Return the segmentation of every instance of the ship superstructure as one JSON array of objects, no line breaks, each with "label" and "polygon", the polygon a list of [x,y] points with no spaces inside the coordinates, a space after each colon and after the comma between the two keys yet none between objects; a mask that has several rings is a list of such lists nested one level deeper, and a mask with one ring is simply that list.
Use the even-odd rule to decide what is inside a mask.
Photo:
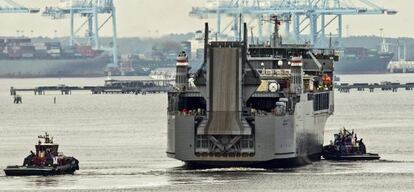
[{"label": "ship superstructure", "polygon": [[[334,107],[332,82],[333,74],[333,62],[338,59],[333,49],[313,49],[308,45],[288,45],[282,44],[278,31],[278,20],[274,17],[275,31],[272,43],[268,45],[247,45],[247,28],[245,23],[243,41],[234,41],[208,42],[208,35],[205,36],[204,63],[195,73],[191,73],[188,67],[182,59],[177,59],[177,70],[176,89],[168,93],[168,156],[193,165],[231,166],[267,166],[276,167],[286,163],[301,163],[310,161],[297,161],[319,159],[322,148],[325,122],[333,112]],[[209,33],[207,23],[205,35]],[[182,53],[179,58],[183,57]]]}]

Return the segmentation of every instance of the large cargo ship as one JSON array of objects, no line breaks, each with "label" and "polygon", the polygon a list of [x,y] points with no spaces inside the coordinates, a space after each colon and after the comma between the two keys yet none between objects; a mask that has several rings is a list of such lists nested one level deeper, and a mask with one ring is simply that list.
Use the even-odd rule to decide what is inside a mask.
[{"label": "large cargo ship", "polygon": [[84,46],[78,45],[71,47],[63,47],[60,42],[50,42],[34,43],[30,38],[0,38],[0,77],[74,77],[97,76],[104,76],[107,64],[111,62],[111,57],[102,51],[94,50],[89,46]]},{"label": "large cargo ship", "polygon": [[[177,57],[175,90],[168,93],[168,141],[167,156],[186,162],[189,165],[200,166],[242,166],[275,167],[308,163],[320,159],[324,136],[324,126],[329,116],[333,114],[334,108],[332,81],[333,75],[333,62],[338,59],[333,49],[315,49],[305,45],[292,45],[282,44],[278,31],[278,20],[274,18],[275,24],[275,33],[271,45],[247,45],[247,27],[245,23],[243,41],[230,42],[226,41],[208,41],[208,35],[205,36],[204,63],[195,73],[190,73],[187,56],[183,53]],[[206,24],[205,34],[208,34],[208,25]]]},{"label": "large cargo ship", "polygon": [[361,47],[345,47],[339,61],[335,66],[335,73],[342,74],[368,74],[387,73],[387,68],[394,55],[393,53],[379,51],[375,49],[369,49]]}]

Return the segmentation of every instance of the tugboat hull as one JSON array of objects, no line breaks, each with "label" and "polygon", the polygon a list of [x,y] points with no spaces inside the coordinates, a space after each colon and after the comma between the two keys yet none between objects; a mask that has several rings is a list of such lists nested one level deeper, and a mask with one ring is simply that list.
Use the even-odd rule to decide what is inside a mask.
[{"label": "tugboat hull", "polygon": [[351,161],[368,160],[376,160],[380,159],[380,156],[378,154],[368,153],[367,154],[363,154],[349,155],[331,154],[323,154],[324,159],[329,160],[338,160]]},{"label": "tugboat hull", "polygon": [[74,174],[75,170],[79,170],[78,160],[74,159],[72,162],[66,165],[58,166],[8,166],[4,171],[7,177],[8,176],[44,176],[55,175],[70,174]]},{"label": "tugboat hull", "polygon": [[74,173],[78,168],[70,166],[66,166],[48,167],[37,167],[17,166],[8,166],[4,171],[7,177],[8,176],[44,176],[53,175],[70,174],[74,174]]}]

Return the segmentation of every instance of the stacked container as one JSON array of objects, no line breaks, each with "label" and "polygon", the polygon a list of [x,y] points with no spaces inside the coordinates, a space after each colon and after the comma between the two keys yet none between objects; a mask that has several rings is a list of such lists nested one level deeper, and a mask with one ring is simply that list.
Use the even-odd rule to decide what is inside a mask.
[{"label": "stacked container", "polygon": [[5,52],[6,43],[5,41],[7,40],[3,39],[0,39],[0,59],[4,59],[8,57],[7,56]]},{"label": "stacked container", "polygon": [[61,57],[61,47],[60,42],[49,42],[45,43],[45,44],[47,48],[47,52],[49,56],[53,58],[57,58]]},{"label": "stacked container", "polygon": [[14,38],[10,39],[6,39],[5,44],[6,44],[6,48],[5,46],[7,57],[10,59],[21,59],[23,55],[27,57],[33,56],[33,52],[31,47],[31,39],[25,38]]},{"label": "stacked container", "polygon": [[124,72],[130,72],[134,71],[133,68],[133,59],[132,55],[127,54],[123,54],[122,56],[121,54],[120,66],[120,70]]},{"label": "stacked container", "polygon": [[45,43],[34,43],[36,44],[32,44],[34,45],[35,53],[35,58],[42,59],[47,58],[48,56],[47,48]]},{"label": "stacked container", "polygon": [[62,50],[62,57],[67,58],[69,59],[77,57],[76,56],[76,49],[74,47],[70,46],[68,47],[63,47]]},{"label": "stacked container", "polygon": [[77,52],[82,56],[80,57],[94,57],[96,56],[96,52],[93,50],[91,46],[87,46],[79,45],[75,47]]}]

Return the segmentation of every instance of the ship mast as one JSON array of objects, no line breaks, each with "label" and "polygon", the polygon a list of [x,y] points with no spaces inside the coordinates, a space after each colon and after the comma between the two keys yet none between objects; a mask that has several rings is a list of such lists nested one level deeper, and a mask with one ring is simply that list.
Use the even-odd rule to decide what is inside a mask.
[{"label": "ship mast", "polygon": [[389,52],[388,45],[385,38],[384,33],[384,29],[382,28],[380,28],[380,34],[382,39],[381,48],[381,52],[386,53],[388,53]]},{"label": "ship mast", "polygon": [[282,41],[281,37],[279,33],[279,29],[280,21],[276,15],[272,15],[270,19],[270,22],[274,22],[274,31],[273,36],[272,40],[273,38],[273,43],[272,47],[280,47],[282,45]]}]

